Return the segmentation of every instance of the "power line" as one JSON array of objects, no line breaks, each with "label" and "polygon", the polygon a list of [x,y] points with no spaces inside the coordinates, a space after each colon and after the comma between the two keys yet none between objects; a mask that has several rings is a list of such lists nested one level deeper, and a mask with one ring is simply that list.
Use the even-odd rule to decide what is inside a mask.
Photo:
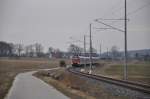
[{"label": "power line", "polygon": [[[98,18],[98,20],[115,20],[113,21],[120,20],[125,20],[123,18],[115,19],[111,18],[113,19],[108,19],[102,18]],[[128,18],[128,20],[129,20],[129,19]]]},{"label": "power line", "polygon": [[150,5],[150,2],[142,6],[131,12],[130,12],[127,14],[128,16],[133,14],[145,8]]},{"label": "power line", "polygon": [[[120,7],[118,5],[122,4],[122,0],[119,0],[119,2],[116,3],[116,5],[114,5],[113,7],[111,7],[111,9],[110,9],[112,12],[111,13],[108,13],[108,15],[106,14],[103,16],[106,17],[106,15],[108,16],[109,15],[110,16],[110,15],[114,15],[120,11],[124,9],[124,5],[122,5]],[[134,4],[132,3],[134,0],[130,0],[130,1],[128,1],[128,6],[129,4]],[[116,9],[113,11],[113,9]],[[118,6],[119,8],[117,8]],[[116,8],[117,8],[117,9]]]},{"label": "power line", "polygon": [[125,32],[124,31],[111,25],[109,25],[103,22],[96,19],[95,21],[102,24],[111,28],[112,29],[117,30],[121,32]]},{"label": "power line", "polygon": [[[112,12],[113,11],[111,14],[112,14],[113,12],[116,12],[116,11],[113,11],[115,8],[117,10],[119,9],[120,10],[120,8],[122,8],[122,6],[117,9],[116,8],[118,7],[118,5],[120,5],[121,4],[121,0],[119,0],[119,2],[118,2],[110,8]],[[106,14],[105,13],[103,17],[106,17],[106,16],[110,15],[110,13],[107,12]],[[109,11],[110,11],[110,10]]]},{"label": "power line", "polygon": [[[128,16],[132,15],[145,8],[150,5],[150,2],[146,4],[142,6],[141,6],[133,11],[128,13],[127,12],[127,16]],[[109,24],[112,25],[116,23],[117,22],[121,22],[118,20],[123,18],[125,17],[121,17],[117,20],[118,19],[102,19],[105,20],[115,20]],[[117,12],[119,11],[115,11],[113,14]],[[120,7],[119,10],[122,8],[124,7]],[[130,20],[128,19],[127,19],[128,21]],[[98,18],[101,19],[103,18]],[[129,2],[128,1],[128,3],[129,3]]]},{"label": "power line", "polygon": [[[145,8],[150,5],[150,2],[138,8],[131,12],[127,13],[127,17],[128,16],[132,15]],[[117,22],[119,22],[117,20],[111,23],[111,25],[112,25]],[[122,18],[121,16],[120,18]]]},{"label": "power line", "polygon": [[124,30],[122,30],[111,25],[105,23],[101,21],[98,20],[100,19],[96,19],[95,21],[102,24],[115,30],[117,30],[121,32],[124,32],[124,38],[125,42],[124,40],[125,45],[124,43],[125,49],[124,54],[125,52],[124,63],[125,61],[124,66],[124,76],[123,74],[124,80],[127,80],[127,58],[128,60],[127,53],[127,0],[123,0],[125,1],[124,4],[125,4],[124,7],[125,7],[124,10],[125,14],[124,15]]}]

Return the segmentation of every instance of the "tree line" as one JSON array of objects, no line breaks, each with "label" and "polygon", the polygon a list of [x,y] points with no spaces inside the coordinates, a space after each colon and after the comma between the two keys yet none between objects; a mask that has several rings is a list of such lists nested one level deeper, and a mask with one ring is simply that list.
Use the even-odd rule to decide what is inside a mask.
[{"label": "tree line", "polygon": [[[44,47],[41,45],[43,44],[37,43],[24,46],[23,44],[18,44],[10,43],[2,41],[0,41],[0,57],[46,57],[53,58],[51,57],[60,58],[68,58],[72,55],[81,55],[79,54],[84,53],[84,49],[83,48],[79,46],[74,44],[70,44],[68,48],[68,51],[66,52],[64,52],[57,48],[49,47],[47,50],[47,52],[44,52]],[[114,57],[116,57],[118,53],[118,51],[117,47],[112,47],[112,51],[114,55]],[[97,50],[94,48],[92,48],[92,52],[95,53],[97,53]],[[86,53],[89,53],[90,52],[88,48],[87,47]]]},{"label": "tree line", "polygon": [[[76,45],[72,44],[69,45],[68,50],[67,52],[64,52],[57,48],[49,47],[47,50],[47,52],[44,52],[44,47],[41,45],[43,44],[37,43],[24,46],[23,44],[19,44],[9,43],[4,41],[0,41],[0,57],[46,57],[53,58],[51,57],[60,58],[68,58],[72,55],[83,53],[83,48]],[[95,50],[94,48],[93,50]]]},{"label": "tree line", "polygon": [[[0,57],[38,57],[55,58],[70,58],[70,56],[75,55],[79,55],[85,52],[83,48],[79,46],[74,44],[70,44],[68,48],[67,52],[61,51],[61,50],[57,48],[49,47],[45,53],[44,51],[44,47],[39,43],[32,44],[24,46],[23,44],[19,44],[9,43],[4,41],[0,41]],[[112,46],[112,47],[108,52],[104,52],[100,55],[101,54],[94,48],[92,48],[92,52],[97,54],[98,56],[99,54],[101,59],[120,59],[124,58],[124,53],[119,51],[119,48],[116,46]],[[128,54],[128,58],[132,59],[136,59],[140,60],[142,59],[146,60],[150,60],[150,56],[149,52],[145,52],[145,54],[142,54],[142,52],[135,52],[137,51],[130,53],[132,52],[128,52],[131,54]],[[89,53],[89,49],[87,47],[86,52],[87,53]]]},{"label": "tree line", "polygon": [[17,44],[9,43],[2,41],[0,41],[0,57],[8,57],[6,56],[11,57],[20,57],[24,56],[35,57],[33,56],[41,57],[43,54],[43,46],[41,44],[37,43],[25,46],[22,44]]}]

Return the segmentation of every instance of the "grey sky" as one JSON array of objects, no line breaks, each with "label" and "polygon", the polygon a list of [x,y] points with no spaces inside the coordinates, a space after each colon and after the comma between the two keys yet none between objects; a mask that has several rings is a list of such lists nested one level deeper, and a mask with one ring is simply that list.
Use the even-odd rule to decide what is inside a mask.
[{"label": "grey sky", "polygon": [[[25,45],[32,44],[37,42],[42,44],[46,48],[52,46],[55,48],[59,48],[62,50],[66,50],[69,45],[67,42],[72,41],[68,38],[72,36],[76,39],[83,39],[83,35],[88,33],[89,23],[93,23],[93,27],[104,27],[104,26],[94,22],[93,20],[97,18],[119,18],[123,17],[124,12],[123,6],[124,0],[0,0],[0,40],[16,43],[21,43]],[[130,20],[128,23],[128,49],[137,49],[150,48],[150,18],[149,20],[150,14],[150,5],[138,11],[128,16]],[[114,45],[117,45],[121,50],[123,49],[124,35],[123,33],[113,30],[103,30],[97,31],[94,29],[92,30],[93,36],[93,46],[98,49],[101,42],[102,44],[102,50],[105,51],[107,47],[109,48]],[[150,0],[127,0],[128,4],[128,13],[134,11],[138,8],[149,3],[150,3]],[[118,21],[112,25],[120,28],[123,29],[123,21]],[[107,21],[104,22],[110,24],[113,22]],[[81,46],[83,44],[75,43]]]}]

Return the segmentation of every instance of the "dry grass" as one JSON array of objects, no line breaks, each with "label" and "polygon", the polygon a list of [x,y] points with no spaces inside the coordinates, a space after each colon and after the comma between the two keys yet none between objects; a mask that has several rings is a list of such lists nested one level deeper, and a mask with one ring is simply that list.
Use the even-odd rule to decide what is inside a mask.
[{"label": "dry grass", "polygon": [[[142,63],[138,64],[129,64],[128,67],[128,79],[132,81],[137,81],[137,82],[150,84],[150,64],[148,63]],[[119,64],[117,65],[113,65],[109,68],[106,70],[106,73],[109,75],[117,76],[122,79],[123,79],[123,68],[124,66]]]},{"label": "dry grass", "polygon": [[[70,73],[63,69],[59,70],[55,70],[51,71],[48,72],[44,71],[36,73],[36,76],[40,78],[49,84],[53,85],[55,88],[59,90],[63,93],[68,96],[72,99],[127,99],[126,97],[114,96],[111,94],[105,91],[100,85],[93,83],[89,83],[89,81],[83,79],[77,75]],[[48,75],[46,75],[46,73],[50,74]],[[56,77],[57,76],[59,77]]]},{"label": "dry grass", "polygon": [[[141,83],[145,83],[150,85],[150,62],[136,61],[137,62],[132,62],[128,63],[128,80],[133,81],[139,82]],[[123,62],[121,63],[117,63],[118,62],[114,63],[108,64],[107,63],[102,67],[98,67],[93,71],[97,74],[101,74],[107,76],[116,78],[121,79],[123,79],[123,71],[124,67]]]},{"label": "dry grass", "polygon": [[51,68],[59,66],[59,59],[54,59],[50,60],[46,59],[32,59],[34,58],[26,59],[2,59],[1,57],[0,62],[0,99],[3,99],[7,93],[12,84],[14,78],[18,73],[28,71],[39,69]]},{"label": "dry grass", "polygon": [[[39,78],[46,82],[47,83],[53,86],[58,90],[64,94],[72,99],[96,99],[92,97],[85,94],[85,93],[78,90],[73,89],[66,85],[68,83],[65,84],[60,81],[59,81],[53,78],[55,77],[52,77],[52,78],[46,74],[50,73],[46,71],[40,71],[35,74],[34,75]],[[51,71],[52,75],[54,72],[54,75],[52,76],[59,75],[59,77],[64,75],[62,75],[64,72],[64,70],[57,70],[57,75],[55,71]]]}]

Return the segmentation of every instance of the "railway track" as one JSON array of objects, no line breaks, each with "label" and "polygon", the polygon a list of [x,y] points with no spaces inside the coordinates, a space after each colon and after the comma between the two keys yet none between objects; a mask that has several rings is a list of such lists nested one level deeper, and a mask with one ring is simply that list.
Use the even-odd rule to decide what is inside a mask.
[{"label": "railway track", "polygon": [[72,68],[68,68],[68,71],[72,73],[80,76],[84,76],[89,78],[94,79],[98,81],[106,82],[107,83],[112,84],[123,87],[133,90],[144,93],[149,94],[150,94],[150,86],[149,85],[137,83],[128,81],[115,79],[108,77],[95,75],[93,74],[84,73],[79,71]]}]

